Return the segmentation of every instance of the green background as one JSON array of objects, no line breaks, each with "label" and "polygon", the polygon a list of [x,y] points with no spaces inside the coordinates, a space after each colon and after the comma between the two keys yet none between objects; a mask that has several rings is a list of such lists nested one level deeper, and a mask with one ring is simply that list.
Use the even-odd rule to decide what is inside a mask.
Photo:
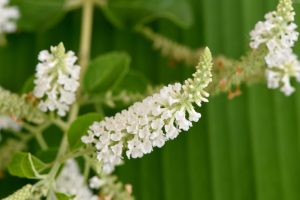
[{"label": "green background", "polygon": [[[264,84],[242,88],[242,96],[230,101],[226,98],[226,94],[210,98],[210,103],[205,105],[201,110],[203,118],[187,133],[183,133],[174,141],[168,142],[163,149],[157,149],[151,154],[141,159],[127,161],[118,170],[122,180],[133,184],[133,189],[137,200],[181,200],[185,199],[192,200],[300,200],[300,122],[300,86],[297,87],[297,92],[290,97],[283,96],[280,92],[268,90]],[[209,46],[214,55],[223,54],[235,58],[241,56],[248,48],[249,32],[258,20],[262,20],[264,13],[275,9],[277,0],[187,0],[192,6],[194,17],[194,24],[189,28],[184,30],[165,20],[160,20],[152,24],[154,29],[175,40],[195,48]],[[67,14],[62,22],[46,32],[34,33],[20,33],[8,36],[9,44],[6,48],[0,48],[0,84],[14,91],[19,91],[26,79],[33,73],[37,62],[36,58],[39,51],[63,40],[67,49],[78,50],[80,23],[80,10]],[[117,30],[109,23],[99,10],[95,10],[95,16],[92,47],[92,57],[113,50],[125,50],[129,52],[133,61],[131,67],[142,72],[155,84],[172,82],[176,80],[182,80],[192,73],[192,69],[179,64],[175,66],[152,49],[151,43],[139,35],[128,30]],[[12,189],[17,187],[15,180],[0,181],[0,196],[9,192],[6,188]],[[295,7],[298,14],[297,23],[300,24],[300,4],[296,3]]]}]

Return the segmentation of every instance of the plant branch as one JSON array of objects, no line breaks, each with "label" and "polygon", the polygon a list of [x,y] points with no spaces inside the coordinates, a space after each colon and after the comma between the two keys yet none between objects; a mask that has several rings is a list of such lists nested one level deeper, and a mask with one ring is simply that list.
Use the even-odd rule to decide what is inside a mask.
[{"label": "plant branch", "polygon": [[45,140],[44,139],[42,134],[43,132],[49,125],[48,123],[39,127],[34,127],[29,124],[25,123],[24,122],[23,127],[26,129],[34,135],[38,143],[42,150],[47,150],[48,148],[48,146]]},{"label": "plant branch", "polygon": [[81,76],[81,82],[85,72],[90,58],[90,54],[92,35],[93,13],[93,9],[94,4],[93,0],[84,0],[83,4],[81,32],[80,51],[80,56]]}]

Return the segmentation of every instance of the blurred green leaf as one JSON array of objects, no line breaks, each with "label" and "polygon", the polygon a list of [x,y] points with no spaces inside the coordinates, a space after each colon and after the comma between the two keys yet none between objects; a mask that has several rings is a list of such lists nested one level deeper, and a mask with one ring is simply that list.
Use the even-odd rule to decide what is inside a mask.
[{"label": "blurred green leaf", "polygon": [[119,26],[122,24],[123,26],[128,24],[132,26],[148,23],[157,19],[162,18],[167,19],[180,26],[186,28],[192,25],[193,21],[193,17],[191,8],[188,2],[184,0],[130,0],[115,0],[113,1],[109,1],[107,7],[111,11],[104,12],[109,20],[114,24]]},{"label": "blurred green leaf", "polygon": [[75,198],[75,195],[70,195],[58,192],[56,193],[55,194],[55,195],[57,199],[58,200],[71,200]]},{"label": "blurred green leaf", "polygon": [[39,174],[39,172],[46,168],[46,164],[44,163],[40,160],[29,153],[18,152],[13,156],[12,160],[9,165],[8,168],[10,174],[15,176],[27,178],[38,178]]},{"label": "blurred green leaf", "polygon": [[24,93],[28,93],[33,91],[34,87],[34,82],[35,76],[33,75],[29,77],[25,82],[22,88],[21,92]]},{"label": "blurred green leaf", "polygon": [[117,93],[120,92],[124,90],[130,92],[134,92],[143,93],[147,90],[147,86],[150,84],[149,81],[143,74],[133,70],[130,70],[128,73],[116,87],[113,91]]},{"label": "blurred green leaf", "polygon": [[53,148],[49,148],[49,149],[37,152],[36,155],[38,158],[44,162],[49,163],[55,160],[56,157],[58,152],[58,148],[56,147],[51,147]]},{"label": "blurred green leaf", "polygon": [[99,93],[104,92],[114,87],[118,83],[122,80],[122,79],[127,73],[129,69],[130,60],[130,56],[126,53],[122,52],[113,52],[102,55],[91,61],[86,72],[84,79],[84,88],[90,93]]},{"label": "blurred green leaf", "polygon": [[21,16],[19,20],[18,21],[18,26],[20,29],[24,29],[26,31],[37,31],[44,30],[50,28],[54,25],[59,22],[59,20],[63,18],[64,12],[64,0],[50,0],[52,1],[46,0],[13,0],[10,2],[14,5],[18,6]]},{"label": "blurred green leaf", "polygon": [[93,122],[102,120],[103,118],[103,116],[99,114],[95,113],[88,113],[90,114],[86,114],[79,117],[72,123],[68,132],[68,140],[70,147],[72,150],[76,148],[78,148],[84,144],[81,141],[81,137],[87,133],[89,126],[91,126]]}]

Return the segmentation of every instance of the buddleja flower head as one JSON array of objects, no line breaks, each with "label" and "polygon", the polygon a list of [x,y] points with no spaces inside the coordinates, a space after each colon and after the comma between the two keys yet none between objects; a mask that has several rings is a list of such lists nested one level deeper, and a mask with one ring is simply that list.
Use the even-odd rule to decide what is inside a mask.
[{"label": "buddleja flower head", "polygon": [[0,115],[0,133],[2,129],[7,130],[11,130],[16,132],[20,130],[21,128],[21,126],[15,121],[10,117],[6,115]]},{"label": "buddleja flower head", "polygon": [[69,195],[75,195],[75,196],[74,200],[98,200],[98,197],[92,193],[92,192],[85,183],[84,177],[83,176],[80,172],[80,170],[75,160],[68,160],[65,165],[56,181],[56,190],[60,192]]},{"label": "buddleja flower head", "polygon": [[280,88],[287,96],[294,92],[295,89],[291,86],[290,78],[295,76],[300,83],[300,63],[298,60],[297,56],[293,53],[292,49],[295,43],[298,39],[299,34],[296,30],[297,26],[294,22],[295,13],[293,9],[291,0],[281,0],[278,5],[277,10],[269,13],[265,17],[265,21],[257,23],[254,30],[250,33],[251,37],[251,41],[250,46],[254,49],[256,49],[262,45],[265,45],[269,51],[265,57],[265,61],[268,67],[266,71],[266,77],[268,81],[268,87],[273,89]]},{"label": "buddleja flower head", "polygon": [[41,99],[39,106],[40,109],[45,112],[49,110],[49,111],[53,111],[57,110],[58,115],[65,116],[71,104],[73,104],[76,99],[76,92],[79,86],[80,66],[75,64],[78,59],[72,51],[65,52],[64,44],[60,43],[59,45],[51,48],[50,52],[46,50],[40,52],[38,58],[40,62],[37,66],[37,70],[36,75],[34,92],[33,93],[36,97]]},{"label": "buddleja flower head", "polygon": [[19,17],[19,11],[17,8],[17,7],[8,6],[9,2],[9,0],[0,0],[0,35],[4,33],[8,33],[15,32],[17,27],[16,26],[16,21]]},{"label": "buddleja flower head", "polygon": [[124,149],[128,158],[138,158],[151,152],[154,147],[162,147],[167,140],[174,139],[178,136],[181,131],[186,131],[192,126],[192,122],[197,122],[201,117],[200,113],[196,112],[193,104],[200,106],[202,102],[207,102],[209,94],[203,90],[211,81],[212,58],[208,47],[204,52],[196,71],[193,75],[193,79],[186,80],[184,84],[178,83],[164,87],[157,93],[145,99],[141,102],[137,102],[126,110],[124,110],[113,117],[106,117],[103,121],[94,123],[90,128],[87,135],[82,137],[82,141],[87,144],[91,144],[96,148],[97,154],[97,159],[102,162],[104,172],[109,173],[113,171],[115,166],[122,163],[123,151]]},{"label": "buddleja flower head", "polygon": [[100,190],[99,196],[102,197],[99,199],[104,199],[123,200],[134,200],[134,198],[132,195],[132,186],[129,184],[125,184],[125,185],[117,180],[117,177],[111,175],[107,175],[103,174],[100,179],[98,176],[96,176],[92,177],[89,182],[90,188],[96,189],[97,190],[101,189]]},{"label": "buddleja flower head", "polygon": [[32,189],[32,185],[29,185],[29,184],[25,186],[13,194],[8,197],[7,197],[1,200],[27,200],[31,199]]},{"label": "buddleja flower head", "polygon": [[32,102],[28,101],[26,95],[20,96],[16,94],[12,93],[7,90],[6,90],[0,86],[0,114],[11,116],[16,119],[19,120],[26,120],[33,123],[40,124],[44,122],[45,118],[44,113],[39,110]]}]

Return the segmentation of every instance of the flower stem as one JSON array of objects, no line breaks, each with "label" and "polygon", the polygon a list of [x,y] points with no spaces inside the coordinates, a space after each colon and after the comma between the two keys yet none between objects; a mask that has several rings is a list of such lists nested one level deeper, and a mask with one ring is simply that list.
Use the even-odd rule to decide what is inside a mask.
[{"label": "flower stem", "polygon": [[44,129],[48,127],[48,122],[45,126],[35,127],[34,127],[29,124],[24,123],[23,126],[26,129],[34,135],[38,143],[42,150],[47,150],[48,148],[48,146],[45,140],[44,139],[42,134],[43,134]]},{"label": "flower stem", "polygon": [[[83,78],[86,70],[87,69],[90,57],[91,46],[92,36],[93,20],[94,0],[82,0],[82,17],[80,45],[80,50],[79,63],[81,67],[80,82],[80,87],[78,91],[79,91],[77,97],[78,98],[80,99],[82,87]],[[75,104],[74,104],[71,109],[71,113],[69,117],[68,122],[71,123],[77,117],[79,110],[79,106]]]},{"label": "flower stem", "polygon": [[81,82],[85,72],[90,58],[90,54],[92,35],[93,13],[94,0],[84,0],[83,3],[83,7],[81,31],[80,51],[80,56],[81,76]]},{"label": "flower stem", "polygon": [[41,131],[40,133],[35,134],[36,139],[42,149],[43,150],[47,150],[48,148],[48,146],[42,135]]},{"label": "flower stem", "polygon": [[51,192],[53,188],[52,187],[54,181],[57,174],[62,163],[60,162],[60,158],[64,155],[68,148],[68,145],[67,134],[64,134],[60,146],[56,159],[54,163],[54,165],[51,170],[47,178],[49,182],[50,186],[50,189],[48,191],[47,200],[50,200],[51,198]]}]

